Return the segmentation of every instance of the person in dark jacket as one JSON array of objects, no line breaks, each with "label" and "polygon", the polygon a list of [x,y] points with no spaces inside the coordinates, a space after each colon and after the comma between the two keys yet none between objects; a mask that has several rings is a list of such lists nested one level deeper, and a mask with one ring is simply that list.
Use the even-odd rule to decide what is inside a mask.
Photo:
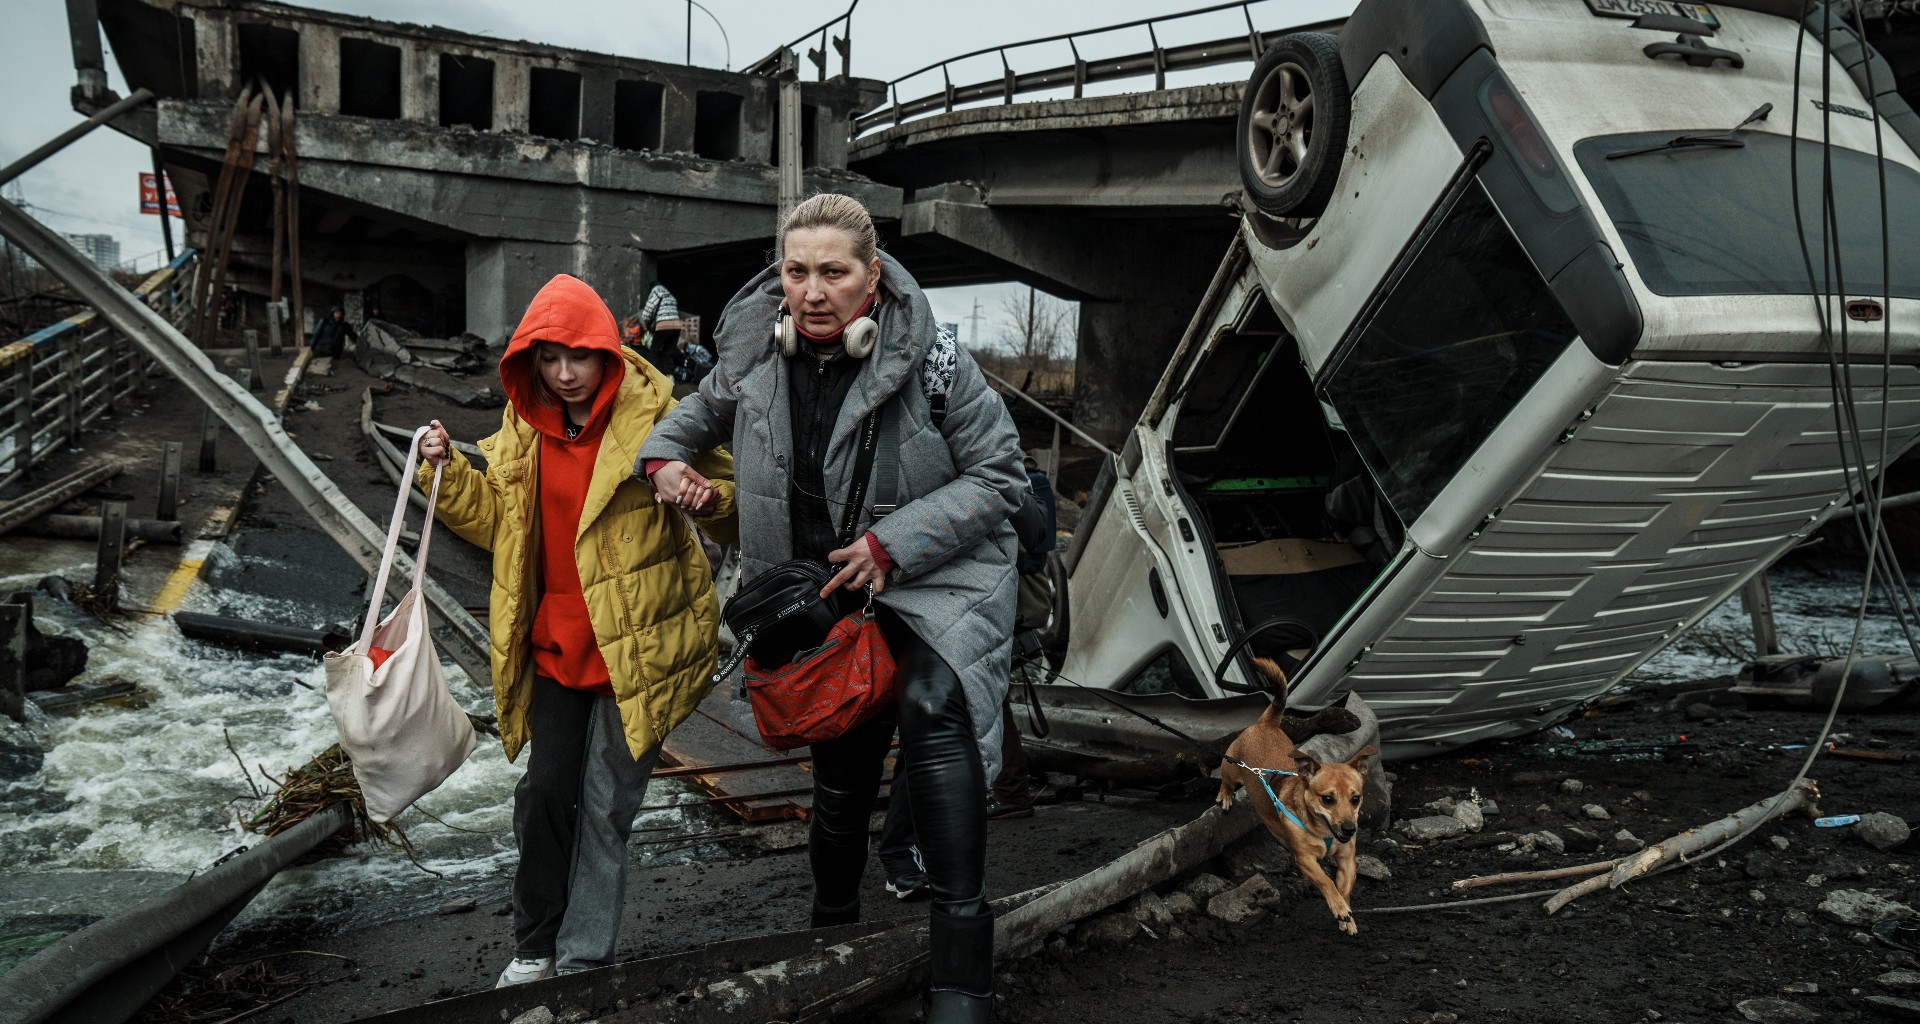
[{"label": "person in dark jacket", "polygon": [[[868,852],[868,825],[896,724],[932,894],[929,935],[931,1005],[926,1024],[985,1024],[992,1007],[994,917],[986,898],[986,789],[999,761],[1000,704],[1007,685],[1016,588],[1014,531],[1007,521],[1025,489],[1012,419],[972,359],[935,320],[925,295],[903,266],[881,251],[869,213],[852,197],[824,193],[799,204],[782,227],[783,259],[757,276],[730,301],[717,329],[718,366],[651,433],[637,467],[661,496],[678,496],[702,484],[685,462],[700,450],[726,443],[737,465],[743,579],[790,558],[811,558],[838,569],[823,593],[871,590],[879,624],[898,667],[894,708],[836,738],[812,744],[814,791],[809,840],[816,927],[858,921],[860,884]],[[839,540],[839,516],[851,491],[857,432],[869,413],[889,404],[898,417],[897,507],[856,509],[850,544]],[[929,394],[944,395],[945,415],[936,419]]]},{"label": "person in dark jacket", "polygon": [[343,308],[337,305],[330,308],[326,317],[316,326],[310,341],[314,359],[308,371],[321,376],[330,375],[332,359],[344,353],[345,342],[349,339],[357,341],[357,333],[352,325],[346,320]]},{"label": "person in dark jacket", "polygon": [[[1030,499],[1013,519],[1021,543],[1015,566],[1019,574],[1015,632],[1043,631],[1048,627],[1054,604],[1053,583],[1046,570],[1049,557],[1056,547],[1056,502],[1051,482],[1032,455],[1025,455],[1024,464],[1030,487]],[[1034,796],[1028,766],[1009,699],[1002,704],[1004,734],[1001,769],[992,786],[987,815],[989,819],[1025,817],[1033,813]],[[1016,664],[1016,674],[1036,670],[1029,664]]]}]

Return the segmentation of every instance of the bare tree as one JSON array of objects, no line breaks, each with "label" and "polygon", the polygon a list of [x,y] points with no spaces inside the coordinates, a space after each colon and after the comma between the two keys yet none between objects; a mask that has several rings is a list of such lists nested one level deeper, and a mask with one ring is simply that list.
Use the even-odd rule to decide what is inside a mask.
[{"label": "bare tree", "polygon": [[1027,295],[1009,294],[1002,298],[998,320],[1005,331],[1005,346],[1012,354],[1023,378],[1019,385],[1023,391],[1030,389],[1036,374],[1050,371],[1067,335],[1070,306],[1061,300],[1039,294],[1036,289],[1029,287]]}]

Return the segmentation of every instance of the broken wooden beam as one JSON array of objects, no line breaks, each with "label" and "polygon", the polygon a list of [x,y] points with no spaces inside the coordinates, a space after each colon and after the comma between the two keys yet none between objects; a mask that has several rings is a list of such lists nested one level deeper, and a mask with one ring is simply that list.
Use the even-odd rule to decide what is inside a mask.
[{"label": "broken wooden beam", "polygon": [[128,696],[137,689],[133,682],[115,679],[97,683],[85,683],[53,690],[32,691],[28,698],[43,711],[61,710]]},{"label": "broken wooden beam", "polygon": [[108,460],[82,468],[16,499],[0,505],[0,533],[8,532],[95,487],[122,472],[122,464],[116,460]]},{"label": "broken wooden beam", "polygon": [[[92,539],[100,535],[103,519],[98,515],[47,514],[20,526],[17,531],[23,535],[56,538]],[[178,545],[183,543],[182,524],[176,521],[130,518],[125,520],[126,535],[148,543]]]},{"label": "broken wooden beam", "polygon": [[1892,763],[1920,763],[1920,754],[1908,752],[1899,752],[1858,748],[1848,748],[1830,747],[1826,752],[1827,756]]},{"label": "broken wooden beam", "polygon": [[[925,983],[927,925],[920,921],[709,983],[692,1000],[680,1002],[681,992],[602,1017],[603,1024],[650,1021],[703,1024],[751,1020],[818,1021],[844,1018],[860,1009],[916,990]],[[1076,878],[996,900],[995,958],[1003,962],[1036,947],[1052,932],[1107,909],[1205,863],[1259,824],[1249,801],[1240,801],[1228,813],[1211,806],[1192,822],[1157,834],[1106,864]]]},{"label": "broken wooden beam", "polygon": [[213,614],[179,611],[172,616],[182,635],[197,640],[229,647],[313,654],[317,655],[343,649],[351,640],[351,636],[339,628],[314,629],[260,622]]}]

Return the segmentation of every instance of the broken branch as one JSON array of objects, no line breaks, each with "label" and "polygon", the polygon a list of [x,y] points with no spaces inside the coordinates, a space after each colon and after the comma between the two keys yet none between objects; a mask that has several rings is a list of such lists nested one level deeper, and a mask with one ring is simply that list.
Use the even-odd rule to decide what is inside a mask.
[{"label": "broken branch", "polygon": [[1493,885],[1530,881],[1540,881],[1586,875],[1593,872],[1606,871],[1615,867],[1626,858],[1615,858],[1610,860],[1575,866],[1542,870],[1504,873],[1458,880],[1451,883],[1450,890],[1455,891]]},{"label": "broken branch", "polygon": [[1604,888],[1617,888],[1666,864],[1689,857],[1755,830],[1766,822],[1790,812],[1817,813],[1815,805],[1819,795],[1817,785],[1813,780],[1803,779],[1790,789],[1757,802],[1707,825],[1689,830],[1646,849],[1616,865],[1610,874],[1601,874],[1560,891],[1544,905],[1549,915],[1583,895]]}]

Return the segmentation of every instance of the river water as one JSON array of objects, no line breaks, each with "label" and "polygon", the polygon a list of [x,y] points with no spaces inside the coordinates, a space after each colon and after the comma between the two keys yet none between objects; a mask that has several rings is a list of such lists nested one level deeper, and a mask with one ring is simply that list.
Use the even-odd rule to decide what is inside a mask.
[{"label": "river water", "polygon": [[[80,682],[131,681],[139,688],[135,701],[94,705],[70,714],[31,711],[28,729],[47,749],[40,771],[0,783],[0,972],[73,928],[176,883],[257,837],[240,829],[235,818],[261,806],[252,789],[271,790],[262,773],[281,774],[325,750],[336,738],[317,658],[231,652],[182,638],[166,618],[136,618],[114,631],[66,602],[39,597],[35,617],[43,632],[83,635],[92,650]],[[235,923],[241,927],[347,928],[421,913],[452,899],[503,900],[509,892],[514,856],[510,831],[512,790],[523,768],[507,762],[497,739],[483,737],[474,754],[445,784],[399,818],[421,866],[393,847],[371,843],[281,872]],[[700,830],[725,817],[712,807],[674,807],[704,798],[689,783],[668,778],[651,783],[637,828],[657,836]],[[293,601],[196,588],[184,607],[317,628],[325,625]],[[446,671],[455,696],[471,710],[491,713],[491,699],[449,663]],[[0,594],[33,587],[38,574],[0,577]],[[86,579],[91,551],[64,575]],[[687,851],[662,855],[661,861],[691,858]]]},{"label": "river water", "polygon": [[[122,630],[109,629],[65,602],[42,599],[35,616],[45,631],[82,634],[92,647],[84,681],[128,680],[140,694],[130,705],[96,705],[71,714],[36,713],[30,727],[48,747],[40,770],[0,783],[0,862],[8,865],[0,889],[0,971],[70,930],[171,885],[254,838],[237,827],[236,816],[258,806],[252,787],[324,750],[335,738],[320,665],[314,658],[233,653],[183,639],[165,618],[134,619]],[[514,859],[510,827],[511,792],[521,769],[506,762],[497,741],[483,740],[473,757],[444,785],[399,819],[424,866],[444,876],[434,880],[395,848],[372,844],[285,871],[247,908],[240,926],[345,929],[420,913],[455,897],[490,902],[506,898]],[[1777,568],[1770,576],[1781,638],[1788,649],[1822,654],[1845,649],[1859,596],[1859,573]],[[1734,600],[1641,668],[1634,678],[1673,681],[1709,678],[1738,670],[1735,648],[1750,641],[1747,619]],[[661,779],[651,786],[639,828],[658,835],[702,830],[725,816],[712,808],[676,806],[702,798],[687,782]],[[318,627],[326,624],[294,601],[199,588],[188,597],[187,608]],[[1869,611],[1862,651],[1904,654],[1906,641],[1889,608],[1877,601]],[[472,710],[490,711],[490,698],[449,665],[454,694]],[[0,594],[32,587],[39,574],[6,576],[0,561]],[[70,577],[83,579],[92,553],[76,545]],[[688,850],[663,858],[690,859]]]}]

